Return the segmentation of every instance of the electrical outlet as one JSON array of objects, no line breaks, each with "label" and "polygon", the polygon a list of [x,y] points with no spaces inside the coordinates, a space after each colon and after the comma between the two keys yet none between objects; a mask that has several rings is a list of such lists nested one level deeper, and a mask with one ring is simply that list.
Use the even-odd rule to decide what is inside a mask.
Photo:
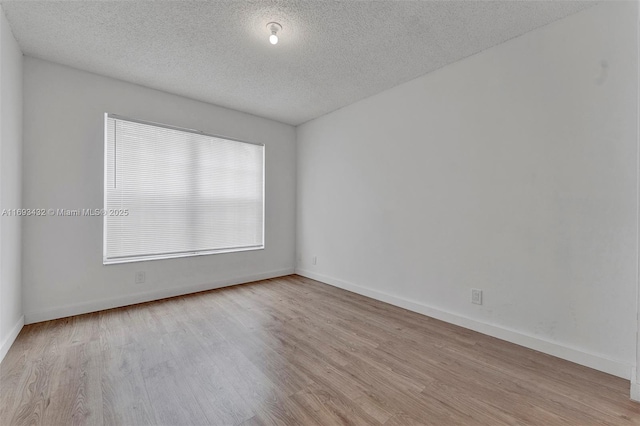
[{"label": "electrical outlet", "polygon": [[135,283],[138,284],[145,283],[145,279],[146,279],[144,271],[137,271],[135,275]]},{"label": "electrical outlet", "polygon": [[315,265],[317,264],[317,258],[318,257],[314,256],[312,258],[312,264]]},{"label": "electrical outlet", "polygon": [[482,305],[482,290],[478,289],[471,289],[471,302],[474,304]]}]

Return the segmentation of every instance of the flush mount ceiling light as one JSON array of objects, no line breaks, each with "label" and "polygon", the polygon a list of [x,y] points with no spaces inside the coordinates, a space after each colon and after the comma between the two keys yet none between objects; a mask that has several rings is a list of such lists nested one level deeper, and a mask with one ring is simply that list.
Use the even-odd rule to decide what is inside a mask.
[{"label": "flush mount ceiling light", "polygon": [[267,24],[267,28],[270,32],[269,41],[272,45],[274,45],[278,43],[278,38],[277,33],[282,30],[282,26],[279,23],[275,22],[271,22]]}]

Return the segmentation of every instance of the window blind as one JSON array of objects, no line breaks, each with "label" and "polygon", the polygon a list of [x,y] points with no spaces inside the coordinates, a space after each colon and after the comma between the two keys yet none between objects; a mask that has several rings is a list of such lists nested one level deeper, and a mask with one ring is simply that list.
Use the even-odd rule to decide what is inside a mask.
[{"label": "window blind", "polygon": [[105,203],[103,260],[104,264],[264,248],[264,146],[221,138],[194,131],[132,120],[105,114]]}]

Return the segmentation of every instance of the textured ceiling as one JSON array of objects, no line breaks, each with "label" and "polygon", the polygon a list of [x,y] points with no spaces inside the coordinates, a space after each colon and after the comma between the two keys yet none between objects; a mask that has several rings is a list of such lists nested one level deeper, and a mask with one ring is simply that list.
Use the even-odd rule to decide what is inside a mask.
[{"label": "textured ceiling", "polygon": [[[20,46],[26,54],[85,70],[296,125],[419,76],[590,6],[594,2],[546,1],[288,1],[172,1],[73,1],[2,1],[2,5]],[[271,21],[282,23],[280,43],[275,46],[268,44],[266,24]]]}]

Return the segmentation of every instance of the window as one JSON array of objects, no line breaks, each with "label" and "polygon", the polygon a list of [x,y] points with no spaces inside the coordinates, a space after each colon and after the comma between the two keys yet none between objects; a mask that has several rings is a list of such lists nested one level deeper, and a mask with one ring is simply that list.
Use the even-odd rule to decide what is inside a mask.
[{"label": "window", "polygon": [[103,262],[105,264],[259,249],[264,248],[264,146],[207,135],[201,132],[123,118],[112,114],[105,114],[105,204]]}]

